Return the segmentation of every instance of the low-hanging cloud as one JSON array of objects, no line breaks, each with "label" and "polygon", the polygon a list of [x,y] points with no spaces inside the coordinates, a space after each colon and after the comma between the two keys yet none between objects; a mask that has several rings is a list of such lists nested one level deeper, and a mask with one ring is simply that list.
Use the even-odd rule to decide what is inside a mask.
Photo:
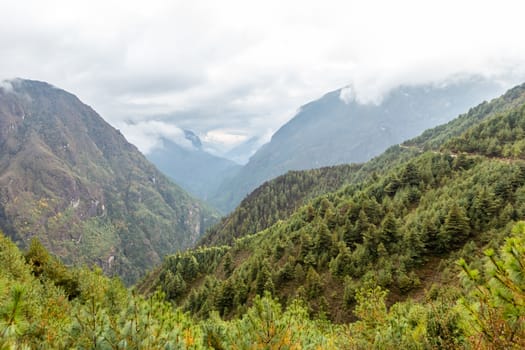
[{"label": "low-hanging cloud", "polygon": [[351,86],[347,86],[343,88],[342,88],[340,92],[339,97],[345,104],[348,104],[354,101],[355,99],[355,94],[353,89]]},{"label": "low-hanging cloud", "polygon": [[[400,84],[415,84],[442,81],[463,74],[473,74],[491,78],[517,81],[516,77],[524,78],[525,42],[522,38],[522,16],[525,6],[522,1],[501,0],[497,3],[447,0],[427,2],[413,0],[387,1],[317,1],[303,0],[251,2],[230,0],[193,2],[161,0],[116,2],[110,1],[20,0],[0,4],[0,78],[18,77],[43,80],[74,93],[97,110],[109,122],[119,127],[130,140],[143,140],[141,150],[154,148],[159,134],[155,132],[144,133],[137,125],[153,120],[192,130],[204,135],[213,130],[237,130],[248,139],[276,129],[293,116],[298,107],[340,87],[351,86],[354,100],[365,103],[376,103],[392,88]],[[126,128],[124,121],[133,121]]]},{"label": "low-hanging cloud", "polygon": [[187,149],[192,149],[193,147],[191,140],[186,139],[184,131],[176,126],[162,121],[151,120],[134,123],[122,123],[119,127],[129,141],[135,145],[145,154],[147,154],[156,149],[163,147],[163,139],[168,139]]},{"label": "low-hanging cloud", "polygon": [[0,89],[1,89],[5,92],[13,92],[13,86],[10,80],[1,80],[0,83]]}]

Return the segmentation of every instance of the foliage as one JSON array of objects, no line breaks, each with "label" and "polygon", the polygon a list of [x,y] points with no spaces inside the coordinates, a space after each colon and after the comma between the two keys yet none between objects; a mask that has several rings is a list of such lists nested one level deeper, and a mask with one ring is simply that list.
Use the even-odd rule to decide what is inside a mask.
[{"label": "foliage", "polygon": [[[384,349],[524,348],[525,344],[524,316],[525,312],[525,223],[517,221],[525,216],[525,165],[519,154],[503,158],[480,147],[459,156],[451,145],[466,145],[462,140],[478,135],[482,144],[493,136],[492,128],[511,120],[517,127],[525,118],[522,107],[491,116],[456,140],[450,140],[439,150],[423,152],[415,149],[393,148],[380,159],[366,164],[357,172],[388,164],[388,169],[368,174],[363,181],[350,183],[338,190],[308,200],[290,216],[257,233],[238,238],[229,246],[200,247],[165,257],[162,264],[143,279],[135,289],[127,290],[119,279],[105,276],[102,269],[68,268],[35,239],[24,254],[4,235],[0,237],[0,349]],[[520,140],[514,137],[504,137],[496,132],[502,151]],[[462,269],[462,284],[453,276]],[[485,247],[485,260],[478,259]],[[462,257],[457,266],[450,263]],[[514,224],[513,234],[505,238]]]},{"label": "foliage", "polygon": [[[430,290],[425,300],[418,302],[410,300],[387,306],[387,290],[378,286],[360,288],[355,293],[355,322],[340,325],[332,324],[321,318],[312,319],[305,304],[296,298],[284,310],[280,303],[267,292],[254,298],[252,305],[239,317],[226,321],[213,311],[205,321],[197,321],[165,301],[163,293],[157,292],[146,298],[124,288],[120,281],[103,276],[100,270],[76,270],[80,293],[75,299],[68,300],[62,291],[41,274],[37,277],[16,247],[0,234],[0,255],[12,257],[0,268],[0,348],[5,349],[213,349],[375,349],[398,348],[408,349],[461,348],[522,348],[525,337],[523,333],[523,293],[522,278],[525,268],[522,262],[525,255],[525,223],[520,223],[501,249],[501,260],[489,251],[484,273],[478,273],[466,267],[464,297],[460,303],[455,302],[458,298],[448,285]],[[48,271],[50,275],[56,275],[65,270],[63,266],[53,265],[59,271]],[[513,296],[501,291],[505,286]]]},{"label": "foliage", "polygon": [[510,349],[524,349],[525,343],[525,222],[521,222],[514,227],[512,236],[507,238],[498,255],[492,248],[485,251],[486,259],[485,263],[481,270],[470,268],[463,259],[458,262],[463,270],[464,285],[471,291],[462,301],[462,306],[468,315],[465,328],[469,330],[470,340],[475,347],[485,349],[501,348]]},{"label": "foliage", "polygon": [[303,205],[306,201],[324,193],[335,191],[345,184],[350,182],[361,166],[354,164],[352,165],[344,165],[301,171],[291,171],[272,180],[266,182],[255,190],[244,199],[235,210],[209,229],[200,241],[201,245],[211,245],[232,244],[235,238],[263,230],[273,225],[279,220],[288,218],[293,212]]},{"label": "foliage", "polygon": [[[507,163],[496,159],[472,158],[469,167],[455,167],[455,158],[449,155],[427,152],[377,178],[359,186],[350,185],[337,192],[316,198],[301,208],[286,221],[278,222],[266,230],[237,240],[228,251],[228,255],[211,253],[220,248],[203,248],[188,251],[166,258],[157,279],[148,279],[148,285],[162,288],[171,299],[199,317],[206,317],[213,310],[229,317],[240,315],[245,311],[241,300],[250,300],[268,290],[286,305],[296,297],[303,298],[312,314],[323,313],[334,321],[350,321],[352,317],[348,310],[352,307],[350,290],[345,292],[348,277],[352,279],[353,290],[373,284],[392,290],[398,298],[421,287],[419,271],[430,258],[452,253],[474,238],[477,242],[488,242],[494,237],[494,230],[502,230],[525,211],[521,198],[525,183],[523,168],[520,159]],[[169,291],[167,270],[176,278],[178,287]],[[402,180],[395,187],[389,186],[396,179]],[[188,266],[197,266],[191,269],[192,273],[188,273]],[[203,283],[213,277],[213,283]],[[225,290],[230,294],[224,299]]]},{"label": "foliage", "polygon": [[404,143],[404,145],[420,148],[426,150],[437,150],[445,143],[451,139],[458,137],[470,128],[485,120],[493,117],[512,109],[525,103],[525,83],[515,87],[506,92],[504,95],[489,102],[484,102],[475,107],[471,108],[467,113],[461,115],[457,118],[445,124],[427,130],[417,137]]},{"label": "foliage", "polygon": [[470,129],[459,137],[451,140],[444,144],[443,147],[457,153],[461,152],[481,154],[490,157],[509,158],[525,158],[525,142],[524,138],[525,128],[525,118],[522,117],[525,113],[525,105],[503,113],[496,118],[490,118]]}]

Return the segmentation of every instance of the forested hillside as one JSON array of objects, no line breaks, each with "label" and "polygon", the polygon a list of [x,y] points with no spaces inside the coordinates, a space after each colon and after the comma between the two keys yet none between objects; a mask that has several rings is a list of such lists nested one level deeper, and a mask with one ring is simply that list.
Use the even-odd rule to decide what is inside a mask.
[{"label": "forested hillside", "polygon": [[420,301],[399,302],[387,307],[388,291],[380,287],[366,287],[355,291],[355,323],[337,325],[327,322],[323,315],[312,319],[303,301],[291,301],[285,310],[268,292],[256,297],[243,316],[228,321],[221,319],[217,312],[211,313],[206,320],[198,321],[163,300],[164,294],[156,293],[146,298],[124,288],[119,281],[103,276],[101,271],[82,269],[69,270],[48,254],[38,241],[33,241],[28,252],[23,255],[12,242],[0,233],[0,257],[3,263],[0,267],[0,349],[7,349],[263,349],[434,349],[438,348],[521,349],[525,344],[523,275],[525,271],[525,223],[520,223],[514,229],[512,234],[499,248],[487,250],[485,259],[475,261],[470,265],[463,259],[458,261],[462,282],[460,287],[435,285]]},{"label": "forested hillside", "polygon": [[490,116],[512,109],[525,103],[525,84],[521,84],[509,90],[503,95],[488,102],[484,102],[472,108],[466,113],[461,115],[457,118],[445,124],[427,130],[417,137],[408,141],[404,142],[405,145],[412,146],[427,150],[432,149],[438,149],[445,142],[454,137],[458,136],[471,127]]},{"label": "forested hillside", "polygon": [[290,170],[302,170],[349,163],[365,162],[385,151],[388,147],[418,135],[426,129],[449,121],[472,106],[482,101],[500,95],[504,89],[493,81],[479,77],[464,77],[437,84],[428,84],[397,86],[375,102],[364,102],[357,99],[351,86],[331,92],[301,107],[293,118],[275,132],[270,141],[256,152],[245,166],[231,179],[226,179],[218,189],[216,195],[210,198],[211,203],[225,212],[233,210],[244,197],[264,182],[283,174]]},{"label": "forested hillside", "polygon": [[10,89],[0,86],[0,228],[22,247],[26,247],[33,237],[37,237],[46,247],[68,264],[98,264],[107,274],[120,276],[128,283],[132,283],[146,271],[159,263],[164,255],[193,245],[207,226],[217,219],[215,212],[191,196],[164,176],[118,131],[105,122],[96,112],[73,95],[43,82],[17,79],[9,82]]},{"label": "forested hillside", "polygon": [[121,1],[0,1],[0,350],[525,350],[525,41],[524,36],[525,0],[500,2],[420,1]]},{"label": "forested hillside", "polygon": [[[502,112],[525,103],[525,85],[521,85],[507,91],[504,95],[489,102],[484,102],[448,123],[426,131],[421,136],[392,147],[382,154],[363,164],[343,165],[303,171],[293,171],[265,183],[248,195],[234,211],[208,230],[200,243],[205,245],[222,244],[230,244],[232,239],[255,233],[268,228],[279,220],[285,219],[307,200],[322,194],[334,191],[346,184],[368,180],[386,172],[425,150],[439,151],[442,144],[453,137],[458,136],[467,129],[483,120]],[[512,126],[506,126],[507,131]]]},{"label": "forested hillside", "polygon": [[362,166],[354,164],[352,165],[344,165],[301,171],[291,171],[263,184],[246,197],[235,210],[209,229],[200,241],[200,245],[220,245],[233,243],[234,239],[261,231],[269,227],[279,220],[286,219],[307,200],[318,196],[324,193],[335,191],[345,184],[350,182],[353,177]]},{"label": "forested hillside", "polygon": [[[476,262],[484,246],[499,246],[512,223],[525,216],[525,164],[519,153],[510,153],[504,158],[495,153],[486,151],[484,145],[496,136],[502,151],[519,149],[522,140],[512,136],[522,133],[525,120],[525,108],[518,106],[503,112],[493,114],[458,137],[449,139],[439,151],[405,150],[420,154],[398,163],[393,169],[312,200],[295,212],[290,218],[256,234],[236,240],[232,246],[203,248],[167,257],[161,268],[150,275],[141,286],[143,291],[154,286],[162,288],[169,298],[195,315],[204,317],[214,310],[226,317],[235,317],[243,314],[256,296],[267,292],[279,298],[284,306],[298,298],[305,302],[311,314],[338,322],[353,321],[358,289],[379,287],[390,290],[389,303],[422,293],[432,287],[432,283],[458,285],[453,261],[463,255]],[[495,125],[512,125],[512,132],[504,137],[493,130]],[[478,149],[455,147],[468,140],[479,145]]]},{"label": "forested hillside", "polygon": [[[38,240],[33,240],[24,254],[9,239],[0,235],[0,349],[144,349],[292,349],[309,348],[332,349],[470,349],[522,349],[525,345],[524,303],[525,245],[525,223],[518,221],[525,216],[525,163],[520,136],[525,127],[525,105],[517,105],[491,114],[452,137],[439,141],[439,148],[427,151],[417,145],[405,145],[392,148],[376,161],[359,166],[348,166],[348,173],[334,172],[352,177],[352,182],[335,191],[310,199],[306,193],[329,188],[341,180],[337,176],[323,185],[300,188],[298,199],[305,203],[290,216],[255,234],[236,239],[228,246],[203,247],[169,256],[133,290],[127,290],[118,280],[105,277],[100,269],[68,268],[47,252]],[[358,181],[354,174],[363,174],[364,181]]]}]

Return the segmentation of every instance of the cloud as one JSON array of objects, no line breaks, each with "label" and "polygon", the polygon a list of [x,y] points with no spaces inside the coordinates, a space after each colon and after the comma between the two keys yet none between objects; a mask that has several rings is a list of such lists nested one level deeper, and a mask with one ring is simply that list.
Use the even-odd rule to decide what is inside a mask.
[{"label": "cloud", "polygon": [[202,141],[209,144],[216,144],[223,145],[227,148],[232,148],[248,139],[247,135],[243,134],[242,131],[222,129],[215,129],[209,131],[202,136]]},{"label": "cloud", "polygon": [[3,80],[1,81],[0,82],[0,90],[1,88],[4,92],[8,93],[13,91],[13,86],[10,80]]},{"label": "cloud", "polygon": [[[426,2],[412,0],[386,1],[318,1],[302,0],[253,2],[228,0],[195,2],[163,0],[137,1],[92,0],[69,1],[61,0],[37,1],[19,0],[0,3],[0,78],[16,76],[47,81],[76,94],[114,125],[118,125],[129,139],[141,139],[146,150],[155,144],[156,133],[143,134],[136,125],[151,120],[159,121],[205,135],[212,130],[238,130],[249,138],[262,135],[269,129],[274,131],[293,116],[298,107],[340,87],[352,86],[355,99],[362,102],[376,102],[395,85],[442,81],[459,74],[478,74],[488,77],[524,76],[525,43],[522,39],[522,16],[525,6],[522,1],[501,0],[497,3],[467,0],[461,2],[449,0]],[[123,127],[124,121],[132,121],[135,126]]]},{"label": "cloud", "polygon": [[163,147],[162,139],[168,139],[187,149],[192,149],[193,147],[191,140],[186,139],[184,131],[176,126],[165,122],[154,120],[149,120],[136,123],[123,123],[119,125],[120,129],[126,137],[128,141],[137,146],[142,153],[147,154],[156,149]]},{"label": "cloud", "polygon": [[339,97],[345,104],[348,104],[354,101],[355,99],[355,94],[353,89],[351,86],[347,86],[343,88],[342,88],[340,92]]},{"label": "cloud", "polygon": [[[187,149],[194,149],[192,142],[186,138],[184,130],[173,124],[168,122],[156,120],[146,120],[138,122],[124,122],[118,125],[121,132],[126,136],[127,140],[137,146],[142,153],[147,154],[151,153],[154,149],[161,149],[163,146],[163,139],[167,139]],[[228,129],[214,129],[202,134],[197,134],[206,150],[214,154],[220,155],[225,153],[246,141],[249,137],[241,131]]]}]

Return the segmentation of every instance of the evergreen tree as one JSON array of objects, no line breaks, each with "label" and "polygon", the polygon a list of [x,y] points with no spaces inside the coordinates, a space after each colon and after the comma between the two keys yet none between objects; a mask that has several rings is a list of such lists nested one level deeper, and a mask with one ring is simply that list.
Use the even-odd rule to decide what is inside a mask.
[{"label": "evergreen tree", "polygon": [[413,163],[409,162],[410,163],[407,163],[401,175],[401,183],[405,186],[415,186],[419,185],[420,179],[420,177],[419,172],[417,168]]},{"label": "evergreen tree", "polygon": [[217,307],[221,315],[227,314],[232,309],[234,305],[235,293],[235,289],[232,281],[229,279],[223,283],[221,293],[218,299]]},{"label": "evergreen tree", "polygon": [[169,299],[175,300],[179,297],[185,292],[186,288],[186,284],[183,278],[178,272],[174,274],[169,270],[164,272],[163,278],[162,289],[166,294]]},{"label": "evergreen tree", "polygon": [[381,240],[386,244],[390,244],[396,241],[398,237],[398,226],[394,216],[390,211],[385,217],[381,224],[381,228],[382,232]]},{"label": "evergreen tree", "polygon": [[269,287],[273,286],[273,280],[271,284],[270,281],[272,280],[272,276],[270,271],[268,262],[267,261],[263,261],[259,270],[257,274],[256,281],[256,291],[257,295],[261,295],[262,296],[267,287]]},{"label": "evergreen tree", "polygon": [[228,278],[232,274],[233,270],[233,263],[232,256],[230,252],[229,252],[225,254],[224,259],[223,265],[225,276]]},{"label": "evergreen tree", "polygon": [[469,237],[470,231],[469,220],[465,213],[465,211],[456,204],[454,204],[449,211],[446,217],[442,233],[443,239],[443,244],[452,244],[453,246],[457,246],[462,243]]},{"label": "evergreen tree", "polygon": [[321,294],[323,286],[319,275],[314,269],[310,267],[307,274],[306,279],[306,292],[309,299],[313,299],[317,297]]},{"label": "evergreen tree", "polygon": [[525,222],[521,222],[513,228],[512,236],[507,239],[498,256],[492,248],[485,251],[486,261],[482,271],[470,268],[463,258],[458,262],[463,270],[463,284],[470,289],[470,293],[462,302],[463,308],[469,315],[466,326],[467,332],[475,337],[472,338],[474,344],[480,344],[483,348],[506,349],[521,349],[525,347],[525,292]]}]

